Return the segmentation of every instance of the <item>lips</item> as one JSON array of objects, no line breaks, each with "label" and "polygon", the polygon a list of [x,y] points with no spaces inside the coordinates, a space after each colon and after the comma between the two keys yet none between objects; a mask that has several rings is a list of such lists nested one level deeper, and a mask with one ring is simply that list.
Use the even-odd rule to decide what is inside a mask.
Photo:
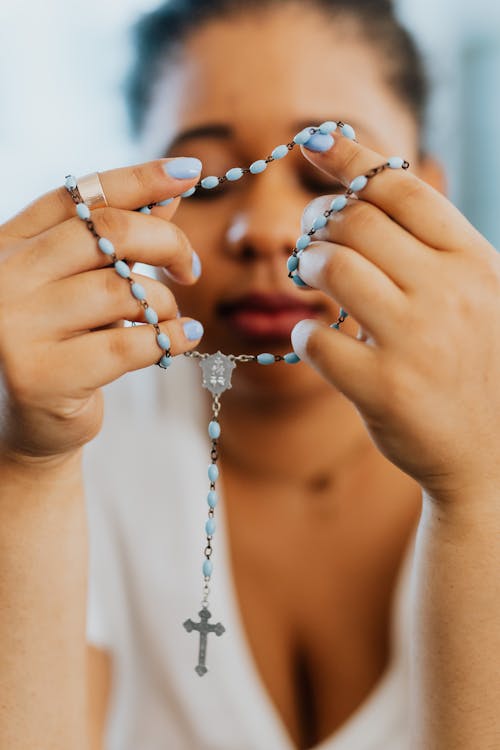
[{"label": "lips", "polygon": [[283,293],[252,293],[219,304],[217,308],[218,315],[223,318],[226,325],[238,336],[251,339],[284,340],[289,340],[292,329],[301,319],[319,317],[323,310],[323,306],[317,303],[299,299],[295,296]]}]

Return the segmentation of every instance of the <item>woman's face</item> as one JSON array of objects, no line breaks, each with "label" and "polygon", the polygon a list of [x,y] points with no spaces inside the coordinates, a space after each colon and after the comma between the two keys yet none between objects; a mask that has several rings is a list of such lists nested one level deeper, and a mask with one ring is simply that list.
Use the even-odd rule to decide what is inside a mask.
[{"label": "woman's face", "polygon": [[[289,142],[300,128],[329,119],[341,119],[355,126],[360,141],[385,155],[402,155],[417,169],[418,138],[414,120],[384,80],[379,53],[358,35],[352,23],[335,24],[317,11],[293,5],[209,23],[189,36],[179,59],[165,66],[148,119],[146,138],[163,143],[163,155],[197,156],[203,161],[203,175],[223,175],[230,166],[248,166],[252,161],[266,157],[276,145]],[[338,192],[342,187],[311,166],[296,147],[293,152],[258,176],[249,175],[211,191],[201,190],[182,202],[173,220],[186,232],[202,260],[203,273],[197,285],[186,287],[171,283],[183,314],[199,319],[206,329],[200,350],[231,353],[290,352],[290,331],[298,320],[316,315],[328,323],[336,320],[339,306],[320,292],[298,290],[287,277],[286,260],[301,230],[301,216],[306,205],[316,196]],[[297,395],[300,390],[321,387],[319,377],[307,367],[280,365],[272,368],[242,367],[247,387],[270,388]],[[347,329],[356,335],[356,322],[348,320]]]}]

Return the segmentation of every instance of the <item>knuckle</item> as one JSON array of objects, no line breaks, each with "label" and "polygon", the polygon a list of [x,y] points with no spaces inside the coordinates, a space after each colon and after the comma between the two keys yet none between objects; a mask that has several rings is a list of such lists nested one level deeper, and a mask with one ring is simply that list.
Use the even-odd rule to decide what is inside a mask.
[{"label": "knuckle", "polygon": [[398,192],[401,203],[418,200],[426,195],[429,187],[414,175],[408,173],[404,173],[400,182]]},{"label": "knuckle", "polygon": [[126,212],[112,207],[107,207],[93,210],[93,219],[98,228],[99,234],[104,237],[107,237],[118,243],[123,241],[128,231],[129,222]]},{"label": "knuckle", "polygon": [[[127,290],[123,281],[113,269],[105,269],[101,276],[103,287],[103,294],[111,298],[115,298],[122,295],[124,289]],[[127,292],[128,296],[131,297],[130,292]]]},{"label": "knuckle", "polygon": [[351,227],[356,229],[356,231],[363,230],[367,230],[371,229],[375,220],[376,210],[372,205],[359,199],[352,202],[346,211],[345,216],[345,223],[348,228]]},{"label": "knuckle", "polygon": [[178,250],[187,254],[191,255],[191,244],[185,233],[175,224],[171,223],[170,225],[173,230],[173,241]]},{"label": "knuckle", "polygon": [[135,188],[142,193],[150,190],[151,180],[151,174],[144,166],[140,165],[136,165],[131,168],[130,176],[135,184]]},{"label": "knuckle", "polygon": [[351,266],[351,253],[348,248],[339,247],[334,248],[328,255],[325,261],[324,268],[324,274],[328,283],[330,283],[340,276],[347,274]]},{"label": "knuckle", "polygon": [[342,138],[342,147],[337,150],[336,154],[338,158],[337,163],[338,174],[345,182],[349,182],[357,176],[365,171],[365,167],[363,167],[363,156],[356,144],[349,140]]},{"label": "knuckle", "polygon": [[113,360],[117,360],[119,362],[125,362],[129,360],[131,346],[130,337],[123,334],[127,333],[126,329],[115,329],[110,331],[110,334],[108,338],[108,351]]}]

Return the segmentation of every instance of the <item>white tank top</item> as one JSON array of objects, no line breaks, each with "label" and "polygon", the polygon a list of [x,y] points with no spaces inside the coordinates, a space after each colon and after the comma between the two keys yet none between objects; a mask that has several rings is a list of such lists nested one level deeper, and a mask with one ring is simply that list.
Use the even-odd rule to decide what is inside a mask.
[{"label": "white tank top", "polygon": [[[111,652],[113,660],[113,689],[107,729],[106,750],[294,750],[293,743],[262,682],[246,640],[232,580],[222,497],[218,506],[211,602],[212,622],[222,622],[227,630],[222,637],[208,636],[207,674],[201,678],[194,672],[198,654],[198,634],[186,632],[182,624],[187,618],[197,619],[201,597],[201,566],[206,503],[209,446],[197,362],[180,357],[166,373],[155,367],[125,377],[106,389],[105,425],[101,433],[85,450],[85,474],[91,547],[88,622],[88,641]],[[409,746],[409,639],[410,575],[414,549],[411,542],[400,571],[392,608],[391,661],[380,681],[340,729],[313,750],[407,750]]]}]

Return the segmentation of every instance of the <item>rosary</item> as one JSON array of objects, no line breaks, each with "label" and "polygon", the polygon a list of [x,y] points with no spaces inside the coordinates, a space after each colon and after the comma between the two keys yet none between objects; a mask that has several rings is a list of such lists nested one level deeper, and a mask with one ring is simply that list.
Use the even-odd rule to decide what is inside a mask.
[{"label": "rosary", "polygon": [[[279,362],[295,364],[301,360],[293,351],[283,356],[265,352],[257,355],[226,355],[219,351],[214,354],[210,354],[194,351],[183,353],[187,357],[198,359],[202,372],[202,386],[210,392],[212,397],[212,416],[208,426],[208,434],[211,440],[210,461],[208,472],[209,489],[207,495],[208,515],[205,525],[206,542],[203,552],[202,574],[203,578],[203,594],[199,613],[200,621],[186,620],[183,625],[187,632],[197,631],[200,635],[198,661],[195,670],[201,677],[208,671],[206,665],[207,641],[210,632],[220,636],[226,631],[222,623],[208,624],[212,616],[209,607],[210,583],[213,571],[212,554],[212,542],[216,529],[215,514],[218,498],[216,483],[219,476],[218,461],[218,443],[221,432],[219,417],[221,408],[220,395],[230,388],[232,372],[238,363],[256,362],[261,365],[269,365]],[[227,181],[234,182],[249,174],[256,175],[263,172],[271,162],[282,159],[297,145],[305,145],[313,151],[327,151],[334,145],[333,132],[337,131],[350,140],[355,140],[355,131],[351,126],[341,121],[327,121],[316,127],[305,128],[296,135],[290,143],[277,146],[267,158],[255,161],[247,168],[234,167],[228,170],[224,176],[208,176],[202,179],[193,187],[176,197],[188,198],[199,188],[210,190]],[[131,269],[126,260],[117,258],[114,246],[110,240],[99,235],[91,218],[91,211],[80,192],[82,181],[69,174],[65,180],[65,186],[76,205],[76,213],[86,224],[89,230],[96,239],[100,251],[108,256],[118,275],[129,283],[131,293],[144,310],[144,322],[151,325],[156,335],[156,342],[163,353],[157,363],[164,370],[172,364],[169,336],[159,328],[157,312],[148,304],[143,286],[133,279]],[[328,209],[314,219],[310,230],[299,237],[287,262],[288,275],[297,287],[307,286],[298,273],[300,257],[310,244],[315,233],[326,226],[330,217],[344,209],[348,204],[348,199],[363,190],[371,179],[386,169],[408,169],[409,163],[400,157],[391,157],[384,163],[355,178],[343,194],[334,198]],[[337,320],[330,328],[338,330],[349,314],[342,307]],[[167,205],[175,199],[170,198],[138,209],[143,213],[149,214],[154,205]]]}]

